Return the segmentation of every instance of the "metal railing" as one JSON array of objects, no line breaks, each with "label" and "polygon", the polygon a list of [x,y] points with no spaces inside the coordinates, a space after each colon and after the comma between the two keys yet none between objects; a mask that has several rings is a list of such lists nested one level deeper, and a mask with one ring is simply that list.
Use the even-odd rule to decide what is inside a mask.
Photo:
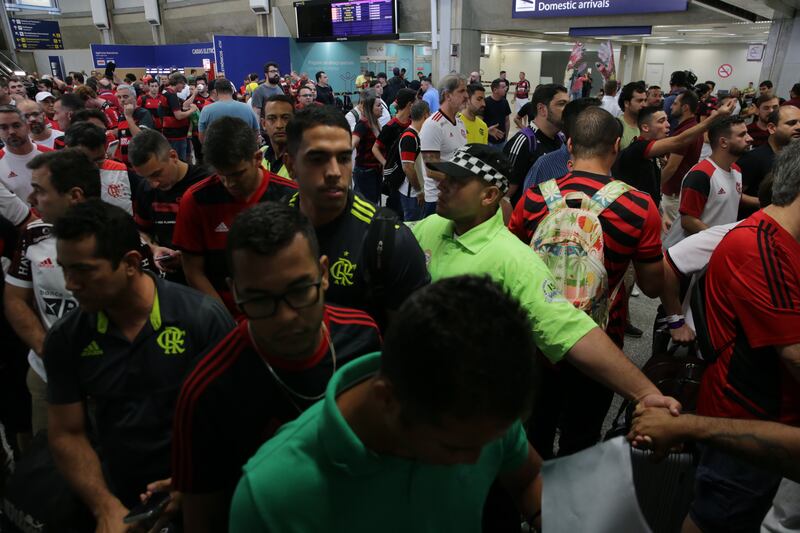
[{"label": "metal railing", "polygon": [[7,76],[11,76],[16,74],[20,72],[25,72],[23,68],[18,64],[10,57],[4,51],[0,51],[0,75]]}]

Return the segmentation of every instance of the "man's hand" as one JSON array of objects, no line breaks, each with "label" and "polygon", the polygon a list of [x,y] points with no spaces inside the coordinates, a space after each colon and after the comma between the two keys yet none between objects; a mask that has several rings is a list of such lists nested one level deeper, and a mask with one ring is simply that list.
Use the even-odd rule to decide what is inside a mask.
[{"label": "man's hand", "polygon": [[635,447],[653,450],[655,460],[662,460],[666,455],[689,437],[686,427],[688,422],[694,417],[690,415],[683,415],[676,417],[663,409],[644,406],[640,404],[635,411],[631,430],[627,436],[628,441]]},{"label": "man's hand", "polygon": [[709,118],[712,119],[719,117],[725,117],[731,115],[735,107],[736,103],[735,99],[730,99],[721,106],[715,110],[710,113]]},{"label": "man's hand", "polygon": [[135,108],[133,104],[126,104],[124,107],[124,113],[125,117],[129,119],[133,118],[133,113]]},{"label": "man's hand", "polygon": [[674,329],[669,328],[670,335],[673,341],[674,342],[681,345],[686,345],[694,341],[696,336],[694,331],[687,324],[683,324],[680,328]]},{"label": "man's hand", "polygon": [[140,494],[140,499],[144,504],[154,493],[170,491],[170,499],[167,505],[153,526],[147,530],[150,533],[158,533],[162,528],[166,527],[173,518],[177,517],[181,510],[181,502],[182,496],[180,492],[172,490],[171,478],[156,481],[147,485],[146,493]]},{"label": "man's hand", "polygon": [[501,140],[504,138],[505,134],[499,127],[498,125],[494,125],[488,128],[488,134],[497,140]]},{"label": "man's hand", "polygon": [[95,533],[124,533],[129,531],[130,527],[122,521],[129,511],[120,501],[115,499],[102,513],[97,516]]},{"label": "man's hand", "polygon": [[425,199],[424,192],[420,192],[417,196],[417,202],[420,207],[424,207],[425,205]]},{"label": "man's hand", "polygon": [[156,267],[163,272],[171,273],[181,268],[181,252],[161,246],[153,245],[151,249]]},{"label": "man's hand", "polygon": [[652,393],[640,398],[638,402],[640,406],[667,409],[673,416],[677,416],[680,414],[682,406],[677,400],[671,397],[661,395],[661,394]]}]

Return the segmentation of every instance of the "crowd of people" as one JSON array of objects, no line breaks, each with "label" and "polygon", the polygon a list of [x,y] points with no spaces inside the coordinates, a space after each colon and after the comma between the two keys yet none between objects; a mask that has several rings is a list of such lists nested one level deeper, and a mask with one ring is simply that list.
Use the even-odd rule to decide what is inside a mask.
[{"label": "crowd of people", "polygon": [[[757,531],[779,505],[791,521],[799,519],[800,385],[800,82],[782,99],[768,80],[752,91],[721,91],[684,70],[672,73],[669,90],[639,82],[606,81],[601,98],[575,94],[558,84],[533,85],[524,72],[484,83],[478,72],[406,80],[404,69],[360,75],[355,106],[335,96],[326,73],[281,75],[281,66],[270,61],[238,89],[230,80],[182,73],[118,79],[114,72],[0,79],[0,251],[3,256],[3,354],[0,366],[0,455],[5,487],[0,515],[20,530],[241,532],[274,531],[519,531],[520,523],[542,528],[542,461],[581,452],[596,445],[615,392],[636,405],[626,435],[631,444],[664,457],[681,442],[696,442],[695,489],[682,531]],[[622,352],[626,336],[642,336],[627,303],[640,292],[662,301],[656,324],[637,324],[702,358],[705,368],[697,397],[670,397]]]}]

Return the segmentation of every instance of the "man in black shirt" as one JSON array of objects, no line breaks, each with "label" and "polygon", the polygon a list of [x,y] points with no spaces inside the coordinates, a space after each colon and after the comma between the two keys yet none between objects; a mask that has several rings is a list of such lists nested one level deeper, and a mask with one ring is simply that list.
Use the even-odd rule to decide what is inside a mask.
[{"label": "man in black shirt", "polygon": [[[195,363],[197,356],[214,345],[236,324],[221,304],[191,289],[159,279],[140,270],[139,234],[133,219],[121,209],[96,199],[73,206],[54,226],[59,263],[63,269],[67,287],[79,303],[79,307],[52,326],[44,343],[44,360],[48,378],[49,444],[58,469],[97,519],[97,531],[123,531],[122,519],[151,482],[169,478],[173,411],[182,380]],[[90,397],[96,409],[92,426],[99,452],[94,451],[88,437],[86,403]]]},{"label": "man in black shirt", "polygon": [[135,172],[142,177],[133,198],[134,218],[144,238],[150,243],[156,266],[166,274],[167,279],[179,283],[186,283],[181,266],[181,252],[173,248],[172,237],[182,194],[194,184],[211,175],[207,168],[190,164],[180,160],[177,153],[162,134],[153,130],[144,130],[131,140],[128,150],[128,158]]},{"label": "man in black shirt", "polygon": [[321,71],[316,73],[315,80],[316,78],[316,89],[317,93],[316,97],[316,101],[326,105],[335,105],[335,100],[332,87],[329,84],[329,77],[325,72]]},{"label": "man in black shirt", "polygon": [[767,125],[770,136],[766,143],[748,152],[736,161],[742,172],[742,200],[739,211],[739,219],[744,219],[759,209],[758,196],[759,187],[765,177],[771,172],[774,156],[792,141],[800,138],[800,109],[792,105],[785,105],[772,112],[767,121]]},{"label": "man in black shirt", "polygon": [[508,89],[508,83],[499,78],[493,81],[491,85],[491,95],[485,99],[485,108],[483,118],[489,129],[489,145],[494,147],[499,150],[503,149],[510,127],[510,119],[511,111],[510,106],[506,98],[506,93]]},{"label": "man in black shirt", "polygon": [[[704,134],[710,127],[714,119],[719,116],[728,116],[733,111],[735,100],[730,100],[711,113],[708,119],[676,136],[668,137],[670,128],[667,115],[660,107],[645,107],[639,112],[638,125],[641,134],[625,149],[621,151],[612,169],[612,176],[650,195],[658,207],[661,203],[661,173],[656,158],[672,153],[680,152],[699,135]],[[620,123],[620,138],[623,129]]]},{"label": "man in black shirt", "polygon": [[564,108],[569,101],[569,96],[566,88],[557,84],[545,84],[536,88],[529,103],[529,125],[521,129],[505,146],[503,150],[508,158],[512,169],[509,179],[509,190],[506,195],[514,207],[524,193],[522,186],[530,169],[540,156],[558,150],[563,142],[563,136],[559,133],[563,126],[562,115]]},{"label": "man in black shirt", "polygon": [[350,128],[342,114],[333,108],[321,106],[305,109],[297,113],[287,128],[288,142],[286,164],[292,177],[297,181],[299,191],[290,197],[289,204],[307,216],[315,227],[321,254],[327,256],[330,266],[331,285],[326,295],[328,300],[337,304],[367,311],[381,323],[390,317],[391,313],[399,307],[408,295],[430,281],[423,253],[407,226],[393,223],[394,242],[384,247],[382,252],[376,251],[377,239],[367,237],[376,213],[376,207],[351,189],[352,173],[352,145]]},{"label": "man in black shirt", "polygon": [[328,260],[320,255],[313,226],[303,214],[283,204],[268,202],[256,206],[242,213],[233,224],[228,238],[227,252],[236,302],[246,318],[201,360],[185,382],[177,403],[173,447],[173,487],[182,493],[185,530],[197,533],[225,531],[227,526],[227,506],[245,463],[280,426],[294,419],[323,395],[329,379],[336,370],[357,357],[381,350],[380,333],[374,321],[363,311],[325,304],[324,294],[329,285]]}]

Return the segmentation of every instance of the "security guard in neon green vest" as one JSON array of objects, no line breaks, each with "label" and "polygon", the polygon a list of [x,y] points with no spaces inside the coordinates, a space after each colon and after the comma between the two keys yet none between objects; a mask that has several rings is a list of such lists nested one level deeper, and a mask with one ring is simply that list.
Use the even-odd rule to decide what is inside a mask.
[{"label": "security guard in neon green vest", "polygon": [[285,178],[290,179],[290,175],[283,161],[283,156],[286,150],[287,137],[285,128],[294,115],[294,105],[290,97],[283,95],[274,95],[267,100],[262,121],[262,127],[269,140],[269,144],[261,149],[263,154],[262,167],[266,170]]},{"label": "security guard in neon green vest", "polygon": [[[72,206],[54,225],[59,264],[62,268],[66,285],[80,305],[53,325],[45,340],[43,354],[48,379],[49,429],[50,444],[61,473],[72,486],[85,487],[79,493],[86,505],[95,512],[98,524],[120,523],[149,483],[169,478],[174,407],[183,379],[202,355],[236,325],[223,304],[193,289],[157,278],[141,269],[140,237],[135,222],[124,210],[96,199]],[[98,447],[92,448],[87,437],[85,406],[90,397],[96,406],[94,425]]]}]

